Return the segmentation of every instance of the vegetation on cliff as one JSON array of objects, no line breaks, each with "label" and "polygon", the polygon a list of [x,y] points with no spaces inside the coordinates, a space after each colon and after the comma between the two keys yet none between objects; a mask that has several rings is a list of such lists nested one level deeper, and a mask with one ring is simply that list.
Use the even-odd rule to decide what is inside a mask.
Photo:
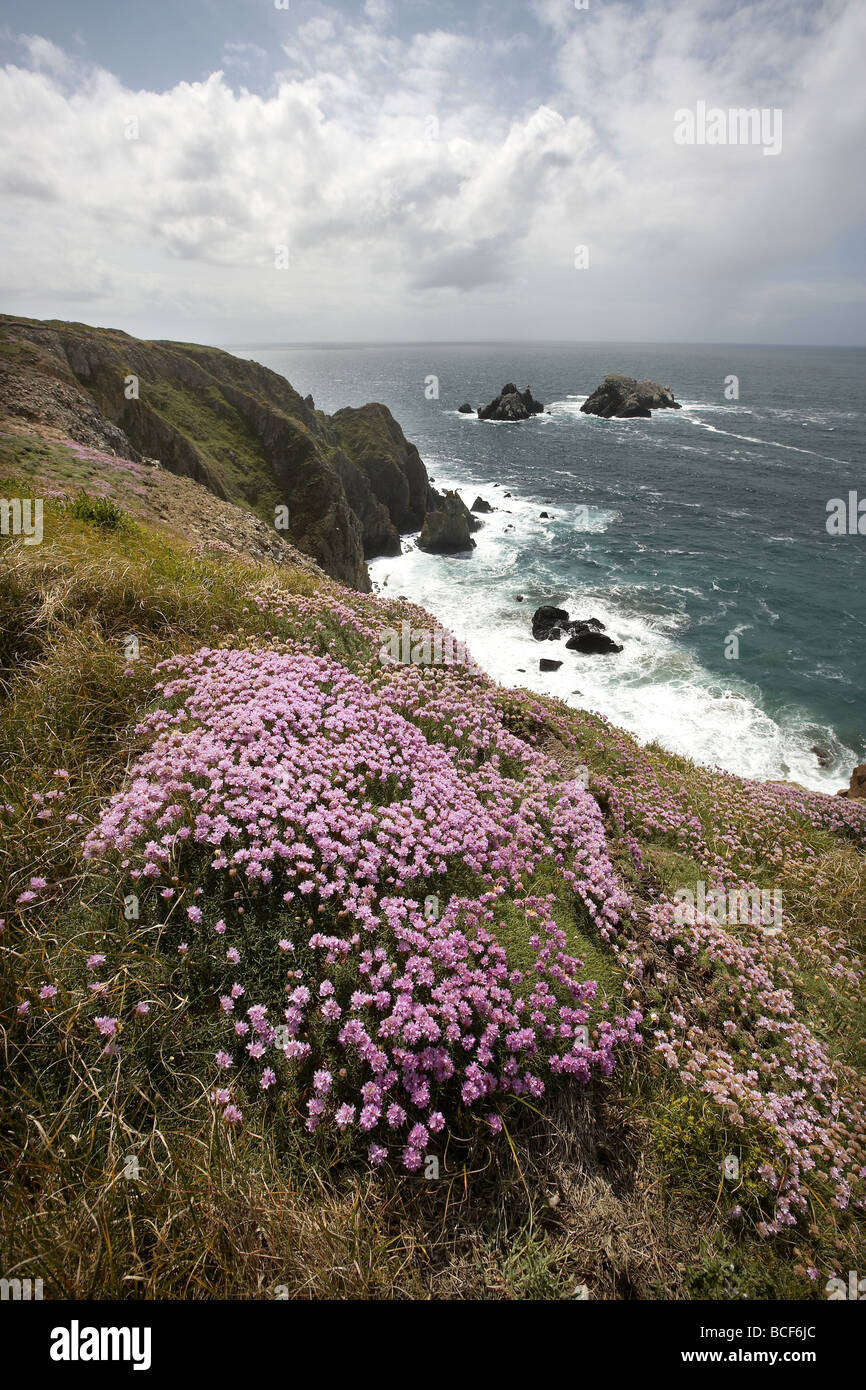
[{"label": "vegetation on cliff", "polygon": [[[301,1296],[628,1297],[823,1297],[827,1277],[857,1266],[866,1164],[863,979],[866,806],[793,788],[749,783],[639,744],[598,716],[490,683],[474,666],[383,661],[383,629],[436,630],[422,609],[343,588],[283,541],[274,553],[234,528],[252,514],[188,481],[85,445],[9,433],[0,440],[0,496],[45,496],[43,542],[0,538],[0,832],[2,840],[3,1268],[9,1275],[40,1271],[48,1296],[125,1297]],[[679,910],[678,890],[704,883],[728,899],[773,890],[784,905],[773,931],[751,906],[740,918]],[[184,540],[179,496],[202,499],[198,535]]]},{"label": "vegetation on cliff", "polygon": [[82,445],[132,461],[158,461],[164,469],[199,482],[217,497],[247,509],[272,528],[279,511],[285,538],[339,581],[365,592],[370,588],[365,559],[378,554],[399,554],[401,533],[421,529],[426,509],[438,501],[420,457],[384,404],[342,409],[332,419],[303,399],[284,377],[264,367],[215,348],[192,344],[141,341],[119,331],[74,324],[0,316],[0,395],[6,415],[24,426],[35,424]]}]

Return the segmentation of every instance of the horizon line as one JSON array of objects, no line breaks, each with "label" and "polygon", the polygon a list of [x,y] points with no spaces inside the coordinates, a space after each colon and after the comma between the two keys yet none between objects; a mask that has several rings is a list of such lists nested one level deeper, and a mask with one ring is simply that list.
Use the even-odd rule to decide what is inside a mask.
[{"label": "horizon line", "polygon": [[[727,340],[703,340],[693,339],[671,340],[615,338],[611,339],[522,338],[476,339],[439,338],[421,339],[384,339],[308,339],[265,341],[264,340],[214,344],[226,351],[261,349],[328,348],[339,347],[417,347],[440,346],[476,347],[521,346],[576,346],[587,347],[617,345],[627,346],[773,348],[849,350],[866,351],[866,343],[754,342]],[[168,339],[149,339],[149,341],[179,341]]]}]

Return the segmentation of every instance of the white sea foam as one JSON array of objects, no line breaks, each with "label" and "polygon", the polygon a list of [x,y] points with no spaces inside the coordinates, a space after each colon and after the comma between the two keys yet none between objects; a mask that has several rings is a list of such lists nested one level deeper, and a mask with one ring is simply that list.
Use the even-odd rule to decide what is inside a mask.
[{"label": "white sea foam", "polygon": [[[686,423],[715,434],[720,434],[744,443],[784,450],[822,459],[836,464],[845,465],[851,461],[837,458],[816,450],[791,445],[777,440],[745,435],[709,422],[692,413],[696,411],[719,413],[739,420],[753,413],[736,404],[701,401],[683,401],[681,411],[660,409],[654,412],[652,419],[654,423],[663,421],[672,425]],[[597,417],[583,415],[579,407],[587,400],[587,396],[570,395],[563,400],[552,402],[549,407],[555,419],[558,415],[590,421]],[[802,423],[820,427],[824,422],[817,417],[808,416]],[[623,424],[632,429],[639,420],[605,421],[605,424]],[[785,412],[777,412],[782,419]]]},{"label": "white sea foam", "polygon": [[[668,749],[751,778],[792,780],[817,790],[833,792],[845,783],[856,756],[827,729],[817,728],[802,710],[792,709],[776,720],[762,708],[760,691],[737,677],[734,663],[728,680],[715,677],[678,638],[687,620],[676,611],[647,617],[646,598],[637,586],[617,583],[606,587],[539,592],[528,588],[518,569],[520,551],[535,543],[542,545],[558,524],[575,530],[571,509],[552,506],[553,522],[539,521],[540,502],[525,498],[504,498],[503,490],[479,483],[477,489],[502,510],[485,516],[472,556],[429,556],[410,542],[405,555],[374,560],[368,565],[375,586],[390,595],[402,594],[423,606],[467,645],[483,669],[498,682],[556,695],[572,705],[597,710],[644,742],[655,740]],[[563,642],[538,643],[530,635],[530,619],[535,606],[555,600],[575,617],[598,617],[625,649],[618,655],[586,656],[566,650]],[[588,530],[604,531],[617,514],[589,508]],[[476,484],[450,481],[436,471],[436,487],[457,486],[468,505],[474,499]],[[538,669],[541,656],[563,661],[558,672],[543,673]],[[821,769],[812,746],[820,741],[832,762]]]}]

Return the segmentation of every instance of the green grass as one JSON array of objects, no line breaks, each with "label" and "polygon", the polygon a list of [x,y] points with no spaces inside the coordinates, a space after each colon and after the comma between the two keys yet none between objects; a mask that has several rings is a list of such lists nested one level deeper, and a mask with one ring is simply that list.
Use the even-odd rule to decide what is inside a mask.
[{"label": "green grass", "polygon": [[63,509],[66,516],[73,520],[87,522],[101,531],[122,531],[129,534],[132,530],[130,520],[120,507],[108,497],[93,498],[85,490],[81,490],[72,501],[66,504]]}]

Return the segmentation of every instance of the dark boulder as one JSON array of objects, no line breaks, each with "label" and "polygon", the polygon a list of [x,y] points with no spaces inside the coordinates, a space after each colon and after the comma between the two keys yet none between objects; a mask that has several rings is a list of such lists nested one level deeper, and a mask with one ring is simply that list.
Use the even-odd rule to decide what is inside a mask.
[{"label": "dark boulder", "polygon": [[459,413],[466,414],[476,413],[474,409],[469,403],[463,403],[458,409]]},{"label": "dark boulder", "polygon": [[568,612],[552,605],[542,605],[533,613],[533,623],[544,624],[549,625],[553,623],[568,622],[569,618]]},{"label": "dark boulder", "polygon": [[563,665],[562,661],[545,658],[541,658],[539,662],[539,669],[543,672],[550,672],[558,670]]},{"label": "dark boulder", "polygon": [[832,766],[834,760],[833,755],[829,747],[822,740],[812,745],[811,752],[816,756],[818,763],[821,768],[826,768]]},{"label": "dark boulder", "polygon": [[543,605],[534,612],[532,620],[532,634],[535,640],[558,640],[561,636],[562,625],[567,624],[569,615],[566,611],[551,605]]},{"label": "dark boulder", "polygon": [[532,396],[531,389],[527,386],[523,392],[519,392],[513,383],[506,383],[497,397],[488,405],[477,412],[479,419],[511,422],[525,420],[543,412],[544,406]]},{"label": "dark boulder", "polygon": [[495,509],[483,497],[477,496],[470,509],[473,513],[492,513]]},{"label": "dark boulder", "polygon": [[614,642],[609,636],[594,629],[587,628],[569,638],[566,644],[566,649],[578,651],[584,654],[597,654],[618,653],[623,650],[622,645]]},{"label": "dark boulder", "polygon": [[581,632],[590,629],[601,632],[606,631],[605,626],[599,619],[593,618],[582,620],[576,620],[569,622],[565,625],[568,631],[573,635],[577,635]]},{"label": "dark boulder", "polygon": [[532,634],[536,641],[559,640],[565,635],[568,639],[565,644],[566,649],[578,651],[585,654],[599,654],[620,652],[623,648],[604,633],[604,623],[596,618],[581,620],[570,620],[566,611],[552,605],[544,605],[535,611],[532,622]]},{"label": "dark boulder", "polygon": [[671,388],[651,381],[641,381],[616,373],[607,373],[603,382],[587,399],[580,408],[581,412],[605,418],[650,418],[654,409],[681,409],[680,405],[674,398]]}]

